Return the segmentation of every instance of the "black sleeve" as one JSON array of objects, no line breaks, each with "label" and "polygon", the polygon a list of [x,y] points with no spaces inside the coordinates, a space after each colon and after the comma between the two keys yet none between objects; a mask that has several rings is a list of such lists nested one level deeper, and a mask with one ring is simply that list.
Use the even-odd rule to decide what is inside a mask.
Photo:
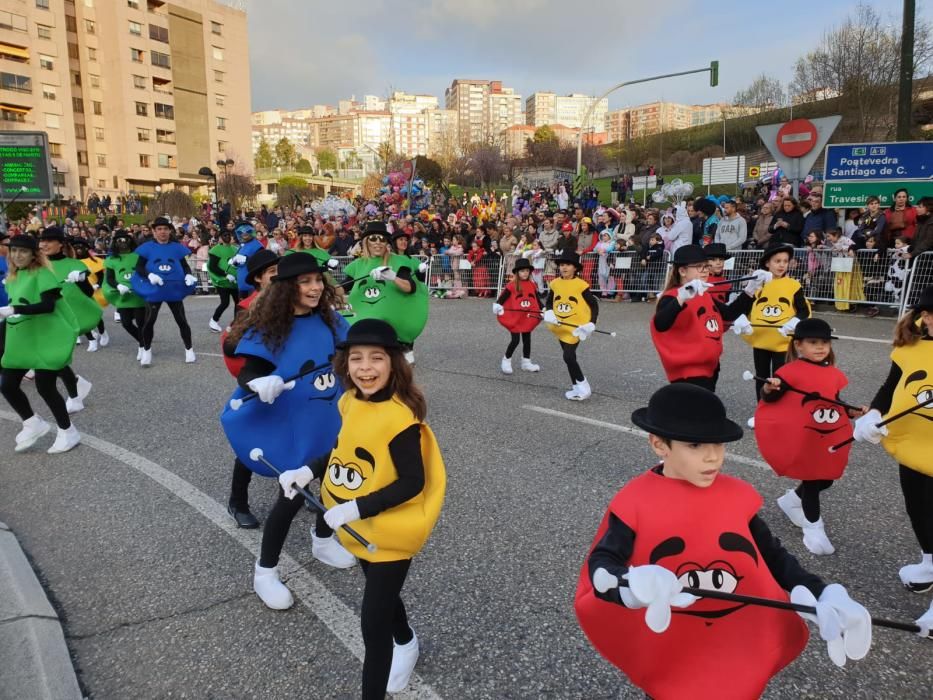
[{"label": "black sleeve", "polygon": [[146,269],[146,265],[148,264],[148,259],[138,254],[138,259],[135,267],[135,271],[138,275],[144,279],[148,278],[148,273]]},{"label": "black sleeve", "polygon": [[554,295],[553,290],[548,289],[547,295],[544,304],[544,310],[553,309]]},{"label": "black sleeve", "polygon": [[227,273],[223,272],[219,266],[219,257],[213,254],[209,254],[207,266],[208,266],[208,271],[220,277],[224,277]]},{"label": "black sleeve", "polygon": [[94,289],[92,284],[88,280],[86,276],[85,279],[74,284],[87,296],[91,298],[94,294]]},{"label": "black sleeve", "polygon": [[421,451],[421,438],[420,423],[410,426],[393,438],[389,444],[389,452],[398,474],[397,480],[378,490],[357,499],[357,504],[361,518],[367,518],[404,503],[420,493],[424,488],[425,481],[424,466]]},{"label": "black sleeve", "polygon": [[804,291],[803,291],[802,286],[795,294],[793,298],[793,302],[795,310],[795,316],[801,319],[806,319],[810,317],[811,313]]},{"label": "black sleeve", "polygon": [[251,391],[247,383],[259,377],[267,376],[275,371],[276,366],[267,360],[253,355],[244,354],[239,356],[245,358],[245,363],[237,378],[238,385],[246,391]]},{"label": "black sleeve", "polygon": [[[623,575],[628,572],[628,564],[634,550],[635,533],[626,523],[610,512],[606,531],[590,554],[587,563],[590,583],[596,570],[602,568],[621,580]],[[600,599],[615,603],[622,604],[617,587],[603,593],[594,590],[594,594]]]},{"label": "black sleeve", "polygon": [[718,301],[715,302],[720,313],[724,320],[728,322],[733,322],[740,316],[744,314],[748,314],[751,310],[754,299],[742,290],[733,301],[728,304],[724,304]]},{"label": "black sleeve", "polygon": [[114,270],[110,268],[104,268],[104,279],[107,285],[116,289],[117,283]]},{"label": "black sleeve", "polygon": [[181,266],[185,274],[188,275],[193,274],[188,263],[187,258],[184,257],[179,259],[180,266]]},{"label": "black sleeve", "polygon": [[396,274],[397,278],[406,281],[410,284],[410,289],[407,293],[399,289],[404,294],[413,294],[416,290],[416,282],[412,277],[412,270],[408,267],[402,267]]},{"label": "black sleeve", "polygon": [[773,577],[784,590],[789,591],[797,585],[803,585],[812,592],[818,599],[826,586],[824,581],[817,576],[806,571],[770,531],[766,523],[756,514],[749,523],[749,528],[756,545]]},{"label": "black sleeve", "polygon": [[511,291],[505,286],[497,299],[497,303],[500,305],[504,305],[506,301],[511,297]]},{"label": "black sleeve", "polygon": [[13,305],[14,313],[22,315],[35,315],[49,313],[53,313],[56,302],[61,296],[61,288],[55,288],[41,293],[39,302],[33,304],[21,305]]},{"label": "black sleeve", "polygon": [[675,297],[665,295],[660,297],[657,303],[655,315],[652,321],[657,332],[667,332],[674,324],[678,316],[684,307],[679,303]]},{"label": "black sleeve", "polygon": [[783,379],[780,387],[772,387],[768,393],[762,390],[760,400],[766,403],[772,403],[776,402],[781,398],[782,398],[787,391],[787,386]]},{"label": "black sleeve", "polygon": [[599,306],[597,297],[592,292],[588,287],[583,293],[583,298],[591,309],[591,322],[595,324],[597,322],[599,311]]},{"label": "black sleeve", "polygon": [[871,403],[870,408],[878,410],[883,415],[887,413],[890,409],[894,392],[902,376],[902,370],[896,363],[892,362],[888,376],[884,383],[879,389]]}]

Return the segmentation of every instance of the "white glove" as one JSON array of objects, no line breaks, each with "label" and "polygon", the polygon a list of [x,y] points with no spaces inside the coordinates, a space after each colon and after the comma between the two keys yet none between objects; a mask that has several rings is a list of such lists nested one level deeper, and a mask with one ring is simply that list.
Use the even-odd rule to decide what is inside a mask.
[{"label": "white glove", "polygon": [[360,519],[360,513],[355,499],[334,506],[327,510],[324,515],[325,522],[333,529],[337,529],[343,525]]},{"label": "white glove", "polygon": [[187,274],[184,279],[185,284],[188,286],[195,286],[197,283],[197,278],[193,275]]},{"label": "white glove", "polygon": [[9,305],[0,307],[0,318],[8,318],[14,314],[14,310],[12,306]]},{"label": "white glove", "polygon": [[161,286],[164,284],[162,277],[155,273],[148,273],[148,280],[152,285]]},{"label": "white glove", "polygon": [[817,623],[821,639],[827,642],[828,653],[833,663],[840,667],[844,666],[847,659],[859,660],[866,656],[871,646],[872,627],[870,614],[863,606],[851,599],[843,586],[839,584],[829,584],[817,600],[805,586],[794,586],[790,597],[792,603],[812,606],[816,607],[816,615],[808,613],[798,613],[805,619]]},{"label": "white glove", "polygon": [[259,400],[268,404],[272,404],[279,395],[284,391],[293,389],[295,385],[295,380],[285,383],[282,377],[275,375],[262,376],[248,382],[247,386],[258,395]]},{"label": "white glove", "polygon": [[504,307],[497,303],[492,303],[492,309],[493,313],[497,316],[502,316],[505,312]]},{"label": "white glove", "polygon": [[80,282],[84,280],[86,276],[86,272],[78,271],[73,269],[66,277],[65,281],[69,283],[75,283]]},{"label": "white glove", "polygon": [[874,444],[879,444],[884,436],[887,436],[889,432],[887,426],[877,426],[883,419],[880,412],[876,409],[871,409],[869,412],[855,420],[854,427],[853,436],[856,441],[863,442],[868,442]]},{"label": "white glove", "polygon": [[120,283],[121,284],[117,284],[116,288],[120,295],[125,295],[130,292],[130,288],[124,284]]},{"label": "white glove", "polygon": [[698,279],[695,279],[680,287],[677,292],[677,299],[681,305],[696,296],[703,295],[712,285],[704,282]]},{"label": "white glove", "polygon": [[311,470],[308,466],[303,466],[297,469],[287,470],[279,475],[278,480],[283,490],[284,495],[289,499],[293,499],[298,493],[295,487],[306,488],[314,477]]},{"label": "white glove", "polygon": [[580,326],[572,330],[572,335],[578,338],[582,341],[585,341],[595,330],[595,324],[589,322]]},{"label": "white glove", "polygon": [[644,565],[630,568],[623,578],[628,579],[629,587],[619,587],[620,596],[625,606],[631,609],[647,608],[645,619],[647,625],[654,633],[662,633],[668,628],[671,620],[671,607],[685,608],[691,605],[699,599],[695,596],[681,592],[683,587],[673,572],[658,565]]},{"label": "white glove", "polygon": [[374,280],[381,281],[392,281],[396,279],[397,275],[392,269],[387,266],[382,266],[371,271],[371,276]]},{"label": "white glove", "polygon": [[230,264],[233,264],[235,266],[240,266],[246,263],[247,259],[245,255],[237,254],[230,259]]},{"label": "white glove", "polygon": [[930,609],[914,622],[922,629],[918,634],[920,637],[929,637],[931,629],[933,629],[933,605],[932,603]]},{"label": "white glove", "polygon": [[800,320],[799,318],[793,317],[780,328],[779,331],[783,336],[789,336],[793,335],[795,329]]},{"label": "white glove", "polygon": [[338,268],[339,266],[339,261],[334,258],[332,258],[327,261],[326,265],[330,270],[334,270]]},{"label": "white glove", "polygon": [[737,335],[749,335],[753,334],[754,330],[750,321],[745,314],[744,314],[735,319],[732,326],[732,331]]},{"label": "white glove", "polygon": [[235,283],[237,280],[236,276],[231,274],[227,274],[226,277],[227,280],[232,283]]},{"label": "white glove", "polygon": [[429,268],[429,264],[427,262],[423,262],[421,263],[420,263],[418,268],[419,272],[423,274],[427,272]]},{"label": "white glove", "polygon": [[559,325],[560,323],[552,309],[549,309],[544,312],[543,317],[544,322],[550,325]]},{"label": "white glove", "polygon": [[771,272],[764,270],[756,270],[751,274],[756,278],[748,281],[744,288],[745,293],[750,296],[754,296],[756,292],[760,290],[764,285],[773,280],[773,275]]}]

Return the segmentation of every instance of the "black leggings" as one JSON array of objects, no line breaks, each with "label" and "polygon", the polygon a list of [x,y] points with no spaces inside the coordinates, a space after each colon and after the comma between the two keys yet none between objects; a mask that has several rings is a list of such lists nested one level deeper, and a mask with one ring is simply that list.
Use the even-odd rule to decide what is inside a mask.
[{"label": "black leggings", "polygon": [[216,287],[219,297],[219,303],[214,312],[212,318],[216,322],[219,320],[221,316],[231,303],[237,304],[239,300],[239,294],[237,288],[229,289],[231,288]]},{"label": "black leggings", "polygon": [[899,468],[899,476],[907,513],[916,537],[924,554],[933,554],[933,477],[924,474],[901,464]]},{"label": "black leggings", "polygon": [[[96,329],[99,334],[103,334],[105,332],[105,328],[104,323],[102,318],[98,324]],[[94,340],[94,336],[92,332],[84,333],[85,338],[89,340]]]},{"label": "black leggings", "polygon": [[[57,390],[56,383],[60,371],[36,369],[35,374],[35,384],[37,391],[48,406],[59,428],[66,429],[70,427],[71,423],[64,400]],[[0,392],[10,405],[23,421],[35,416],[27,396],[20,386],[28,370],[20,369],[3,369],[0,373]]]},{"label": "black leggings", "polygon": [[234,463],[229,501],[230,505],[241,511],[248,510],[248,488],[252,478],[252,472],[237,458]]},{"label": "black leggings", "polygon": [[530,359],[531,355],[531,332],[525,332],[523,333],[511,333],[511,339],[508,345],[505,353],[505,357],[510,359],[516,350],[520,340],[522,344],[522,355],[524,359]]},{"label": "black leggings", "polygon": [[142,334],[145,323],[146,315],[146,307],[127,307],[117,309],[120,315],[120,322],[125,331],[139,344],[142,345]]},{"label": "black leggings", "polygon": [[393,642],[406,645],[414,636],[408,623],[406,611],[400,595],[411,564],[411,559],[386,562],[371,562],[360,560],[360,565],[366,579],[361,610],[361,627],[365,650],[363,666],[362,691],[362,700],[384,700],[390,671],[393,652]]},{"label": "black leggings", "polygon": [[[786,363],[786,353],[753,348],[753,357],[756,376],[764,378],[774,377],[774,373]],[[755,379],[755,384],[756,398],[760,399],[763,382]]]},{"label": "black leggings", "polygon": [[[277,499],[266,521],[263,532],[259,565],[265,568],[271,568],[276,566],[290,528],[291,523],[301,508],[305,499],[299,494],[293,499],[287,499],[280,486]],[[318,513],[315,528],[315,534],[319,537],[327,538],[333,534],[333,530],[325,523],[322,513]]]},{"label": "black leggings", "polygon": [[585,378],[576,357],[578,344],[569,344],[559,340],[562,351],[563,359],[567,367],[571,379],[574,384],[580,382],[584,381]]},{"label": "black leggings", "polygon": [[155,302],[147,303],[145,320],[142,332],[143,347],[147,350],[151,350],[154,328],[162,303],[167,304],[179,329],[182,340],[186,349],[192,349],[191,329],[187,321],[182,300],[171,302]]},{"label": "black leggings", "polygon": [[69,398],[76,398],[78,395],[77,387],[78,381],[76,375],[70,366],[67,366],[62,369],[58,373],[66,389],[67,394]]},{"label": "black leggings", "polygon": [[794,490],[801,500],[804,514],[807,521],[814,523],[820,519],[820,493],[832,486],[834,482],[831,480],[809,480],[805,481],[801,481],[800,485]]}]

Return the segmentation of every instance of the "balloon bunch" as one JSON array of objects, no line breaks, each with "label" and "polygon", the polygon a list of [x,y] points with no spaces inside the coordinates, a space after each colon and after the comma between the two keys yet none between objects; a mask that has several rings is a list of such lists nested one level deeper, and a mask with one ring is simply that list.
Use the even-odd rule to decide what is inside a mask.
[{"label": "balloon bunch", "polygon": [[529,201],[519,195],[516,199],[515,197],[512,214],[517,218],[521,218],[529,215],[533,212]]},{"label": "balloon bunch", "polygon": [[652,201],[658,204],[666,202],[671,202],[676,206],[683,202],[684,199],[693,193],[694,187],[692,183],[683,181],[679,178],[675,178],[670,182],[665,184],[658,190],[652,194]]},{"label": "balloon bunch", "polygon": [[379,214],[379,208],[375,203],[371,202],[364,207],[364,213],[367,219],[372,219],[376,218]]},{"label": "balloon bunch", "polygon": [[325,219],[343,217],[350,217],[355,216],[357,212],[356,208],[350,201],[334,195],[330,194],[325,197],[312,202],[310,206],[315,214]]},{"label": "balloon bunch", "polygon": [[430,206],[431,202],[431,191],[419,177],[409,183],[402,171],[395,171],[383,177],[382,186],[379,191],[379,200],[387,205],[393,206],[397,209],[408,209],[412,212],[418,212]]}]

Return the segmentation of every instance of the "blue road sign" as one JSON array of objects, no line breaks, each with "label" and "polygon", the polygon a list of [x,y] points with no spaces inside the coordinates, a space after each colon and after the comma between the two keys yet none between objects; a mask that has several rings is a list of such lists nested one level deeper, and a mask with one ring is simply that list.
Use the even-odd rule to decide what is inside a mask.
[{"label": "blue road sign", "polygon": [[900,142],[827,145],[826,152],[824,177],[825,181],[884,181],[933,180],[933,140],[920,142]]}]

